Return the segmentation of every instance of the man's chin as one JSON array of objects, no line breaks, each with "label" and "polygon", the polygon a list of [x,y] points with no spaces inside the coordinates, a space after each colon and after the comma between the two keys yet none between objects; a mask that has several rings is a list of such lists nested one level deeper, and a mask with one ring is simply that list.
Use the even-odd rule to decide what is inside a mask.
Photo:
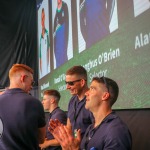
[{"label": "man's chin", "polygon": [[69,93],[73,96],[77,95],[78,94],[72,93],[71,92]]},{"label": "man's chin", "polygon": [[72,91],[70,91],[70,94],[73,96],[77,94]]},{"label": "man's chin", "polygon": [[85,104],[85,109],[89,110],[87,102],[87,100]]}]

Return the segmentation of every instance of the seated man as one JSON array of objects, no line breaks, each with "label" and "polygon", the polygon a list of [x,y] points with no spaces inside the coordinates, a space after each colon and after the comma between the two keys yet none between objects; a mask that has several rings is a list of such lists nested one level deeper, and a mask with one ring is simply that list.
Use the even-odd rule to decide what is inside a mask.
[{"label": "seated man", "polygon": [[61,147],[59,143],[48,130],[49,124],[50,119],[56,119],[61,120],[59,121],[63,124],[66,124],[67,118],[67,117],[66,113],[59,108],[58,105],[60,98],[61,97],[59,92],[56,90],[50,89],[52,90],[46,90],[44,93],[43,101],[42,102],[44,109],[44,110],[48,110],[50,112],[49,117],[47,121],[46,132],[46,138],[44,142],[44,143],[39,145],[41,149],[48,150],[61,150]]},{"label": "seated man", "polygon": [[119,150],[131,150],[132,142],[132,140],[130,132],[128,128],[122,120],[113,112],[111,108],[112,106],[116,101],[118,96],[119,90],[118,86],[116,82],[109,78],[101,77],[102,78],[94,77],[91,83],[89,91],[86,92],[86,103],[85,108],[89,110],[93,113],[95,120],[95,122],[87,128],[87,129],[81,142],[80,131],[79,129],[77,132],[77,138],[74,138],[70,133],[70,132],[67,127],[61,124],[58,120],[54,120],[50,122],[50,127],[49,129],[50,131],[60,143],[63,149],[66,150],[104,150],[108,149]]}]

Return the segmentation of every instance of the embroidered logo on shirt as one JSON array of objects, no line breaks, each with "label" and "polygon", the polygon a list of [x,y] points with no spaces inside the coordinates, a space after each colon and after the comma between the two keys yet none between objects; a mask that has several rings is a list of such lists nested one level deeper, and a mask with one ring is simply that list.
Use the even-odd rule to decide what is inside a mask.
[{"label": "embroidered logo on shirt", "polygon": [[3,131],[3,124],[1,118],[0,119],[0,139],[2,137]]}]

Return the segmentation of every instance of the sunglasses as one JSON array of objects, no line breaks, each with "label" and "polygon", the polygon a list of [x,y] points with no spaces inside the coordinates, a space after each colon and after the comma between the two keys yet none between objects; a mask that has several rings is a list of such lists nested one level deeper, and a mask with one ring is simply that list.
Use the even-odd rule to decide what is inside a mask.
[{"label": "sunglasses", "polygon": [[73,86],[75,82],[78,82],[82,80],[83,79],[77,79],[79,80],[71,81],[67,81],[69,82],[65,81],[66,85],[67,84],[71,86]]}]

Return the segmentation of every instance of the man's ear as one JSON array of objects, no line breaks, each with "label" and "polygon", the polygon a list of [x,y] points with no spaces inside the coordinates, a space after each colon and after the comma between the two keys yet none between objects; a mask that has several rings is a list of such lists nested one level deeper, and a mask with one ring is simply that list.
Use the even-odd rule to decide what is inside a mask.
[{"label": "man's ear", "polygon": [[83,79],[81,79],[81,85],[84,86],[86,81]]},{"label": "man's ear", "polygon": [[109,99],[110,95],[108,92],[104,92],[102,97],[102,101],[103,100],[105,101]]},{"label": "man's ear", "polygon": [[25,75],[21,75],[20,80],[22,81],[20,82],[24,82],[26,77]]},{"label": "man's ear", "polygon": [[52,104],[55,102],[55,98],[51,98],[50,101],[51,105]]}]

